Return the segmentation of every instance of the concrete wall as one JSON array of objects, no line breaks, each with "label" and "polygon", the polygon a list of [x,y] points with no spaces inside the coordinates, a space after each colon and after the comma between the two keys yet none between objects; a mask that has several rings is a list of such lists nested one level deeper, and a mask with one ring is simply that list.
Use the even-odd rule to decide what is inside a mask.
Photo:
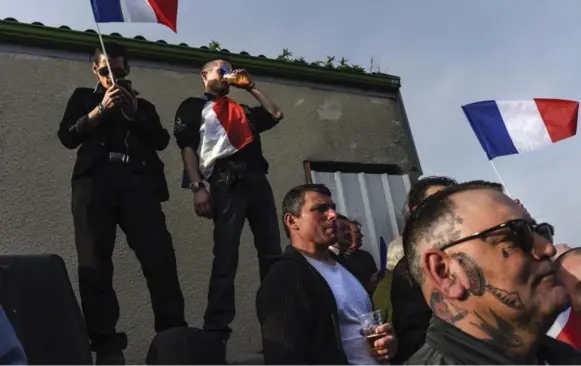
[{"label": "concrete wall", "polygon": [[[76,289],[76,262],[70,206],[70,176],[76,153],[62,147],[55,134],[67,101],[75,87],[95,85],[88,56],[60,53],[56,51],[24,48],[0,44],[0,242],[2,254],[53,252],[60,255],[66,260],[73,285]],[[396,95],[368,95],[361,91],[336,90],[319,86],[263,79],[255,75],[256,82],[283,108],[286,118],[278,127],[264,134],[263,140],[264,152],[271,165],[270,178],[278,205],[288,189],[304,182],[303,160],[326,160],[371,163],[393,163],[405,168],[417,166],[417,157]],[[194,326],[201,326],[212,257],[212,224],[208,221],[197,218],[193,212],[192,193],[180,189],[181,159],[173,138],[169,148],[161,154],[165,163],[171,198],[164,207],[177,254],[181,284],[185,295],[188,321]],[[127,357],[129,363],[143,363],[148,345],[153,336],[152,317],[148,292],[137,261],[127,246],[124,236],[119,232],[114,262],[116,266],[115,286],[118,291],[122,312],[119,329],[127,332],[130,339]],[[197,70],[134,61],[131,78],[142,96],[156,105],[165,127],[171,131],[175,109],[185,97],[202,93]],[[258,283],[257,263],[249,231],[246,227],[242,238],[237,285],[237,314],[229,347],[230,359],[235,362],[251,358],[260,350],[260,337],[254,309],[254,298]],[[254,102],[250,96],[238,91],[232,95],[241,102]]]}]

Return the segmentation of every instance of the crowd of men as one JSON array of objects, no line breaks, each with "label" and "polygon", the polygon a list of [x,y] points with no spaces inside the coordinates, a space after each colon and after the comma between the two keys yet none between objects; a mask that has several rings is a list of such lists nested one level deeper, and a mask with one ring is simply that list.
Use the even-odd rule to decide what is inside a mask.
[{"label": "crowd of men", "polygon": [[[290,244],[282,251],[274,195],[267,179],[268,165],[261,148],[260,133],[276,126],[284,116],[278,107],[259,89],[244,70],[234,70],[226,60],[211,60],[200,70],[205,95],[185,99],[177,110],[173,132],[184,163],[183,187],[191,190],[196,214],[214,221],[214,255],[203,331],[225,346],[235,314],[234,287],[241,231],[248,218],[258,256],[261,283],[256,298],[265,364],[581,364],[580,351],[545,334],[558,315],[569,307],[581,283],[579,250],[553,245],[554,226],[536,222],[519,201],[506,196],[501,185],[483,181],[458,182],[447,177],[427,177],[414,184],[407,198],[404,233],[390,244],[387,273],[378,269],[372,256],[362,249],[361,223],[338,213],[329,187],[316,183],[293,187],[282,201],[282,225]],[[130,71],[129,58],[123,46],[112,43],[96,50],[92,70],[98,82],[95,88],[76,88],[67,105],[57,135],[65,147],[79,150],[72,177],[72,202],[81,304],[96,364],[123,364],[127,337],[116,329],[120,309],[113,286],[112,256],[117,225],[123,230],[142,267],[149,288],[157,334],[188,327],[184,313],[184,301],[177,274],[174,250],[161,205],[169,196],[162,163],[157,154],[168,146],[171,135],[162,126],[154,105],[139,96],[127,77]],[[0,360],[4,363],[25,363],[27,358],[4,315],[0,310]],[[371,344],[362,332],[360,316],[381,308],[384,320],[375,327]],[[245,90],[257,99],[258,107],[239,104],[228,97],[231,86]],[[223,78],[229,73],[241,76],[234,83]]]}]

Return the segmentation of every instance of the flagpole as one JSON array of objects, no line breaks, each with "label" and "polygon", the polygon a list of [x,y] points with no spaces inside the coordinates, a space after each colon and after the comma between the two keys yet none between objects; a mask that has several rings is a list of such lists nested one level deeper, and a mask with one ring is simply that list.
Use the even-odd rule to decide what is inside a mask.
[{"label": "flagpole", "polygon": [[109,73],[109,77],[111,78],[113,86],[114,85],[116,85],[115,79],[110,65],[108,56],[105,47],[104,43],[98,22],[95,22],[96,26],[96,28],[100,43],[103,54],[105,58],[107,68],[108,68]]},{"label": "flagpole", "polygon": [[493,161],[491,160],[488,161],[490,162],[492,167],[500,181],[500,182],[503,186],[505,191],[508,196],[512,197],[507,187],[497,169]]}]

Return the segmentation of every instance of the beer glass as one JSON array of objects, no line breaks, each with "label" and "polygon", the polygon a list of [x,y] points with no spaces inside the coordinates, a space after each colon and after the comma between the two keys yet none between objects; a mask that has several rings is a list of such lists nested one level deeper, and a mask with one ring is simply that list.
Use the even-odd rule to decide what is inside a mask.
[{"label": "beer glass", "polygon": [[387,333],[377,334],[376,332],[376,328],[384,323],[382,317],[381,310],[376,310],[371,312],[360,315],[358,318],[361,325],[361,331],[362,335],[366,338],[373,354],[375,355],[375,347],[374,345],[375,341],[387,335]]}]

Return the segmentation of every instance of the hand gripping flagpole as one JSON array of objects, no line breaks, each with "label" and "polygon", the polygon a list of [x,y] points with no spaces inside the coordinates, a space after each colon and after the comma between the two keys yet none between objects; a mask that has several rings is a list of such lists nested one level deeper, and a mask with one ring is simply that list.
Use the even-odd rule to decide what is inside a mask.
[{"label": "hand gripping flagpole", "polygon": [[498,177],[500,182],[504,188],[506,194],[510,197],[512,197],[507,187],[497,169],[493,161],[494,160],[489,160],[490,163],[497,176]]},{"label": "hand gripping flagpole", "polygon": [[114,85],[116,85],[115,79],[113,75],[111,67],[109,62],[109,58],[105,47],[103,39],[98,22],[95,22],[96,26],[96,28],[100,43],[102,51],[106,61],[106,65],[108,69],[109,75],[110,79],[111,78],[113,86]]}]

